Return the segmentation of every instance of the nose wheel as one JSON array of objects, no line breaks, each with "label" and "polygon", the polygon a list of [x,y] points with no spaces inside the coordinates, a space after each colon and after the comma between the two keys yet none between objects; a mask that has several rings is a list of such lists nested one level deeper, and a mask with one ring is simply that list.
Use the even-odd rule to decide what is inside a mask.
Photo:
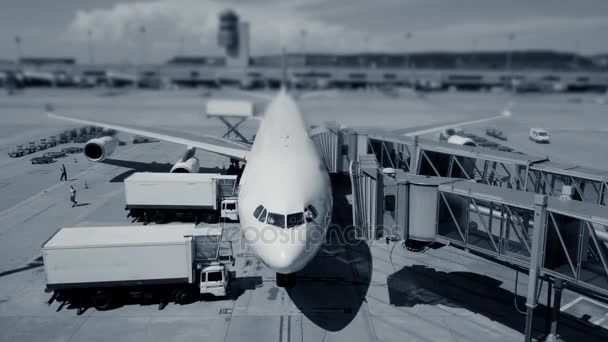
[{"label": "nose wheel", "polygon": [[276,273],[276,283],[277,287],[286,288],[290,288],[295,286],[296,284],[296,275],[295,273],[285,274],[280,273]]}]

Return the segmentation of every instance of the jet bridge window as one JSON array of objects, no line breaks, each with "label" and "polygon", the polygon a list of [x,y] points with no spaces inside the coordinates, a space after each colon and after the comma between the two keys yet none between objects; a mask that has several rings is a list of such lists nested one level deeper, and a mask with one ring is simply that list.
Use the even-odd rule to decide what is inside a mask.
[{"label": "jet bridge window", "polygon": [[303,213],[299,213],[291,214],[287,215],[287,228],[291,228],[305,224],[304,223],[304,217]]},{"label": "jet bridge window", "polygon": [[273,213],[268,213],[267,219],[267,223],[281,228],[285,228],[285,215]]}]

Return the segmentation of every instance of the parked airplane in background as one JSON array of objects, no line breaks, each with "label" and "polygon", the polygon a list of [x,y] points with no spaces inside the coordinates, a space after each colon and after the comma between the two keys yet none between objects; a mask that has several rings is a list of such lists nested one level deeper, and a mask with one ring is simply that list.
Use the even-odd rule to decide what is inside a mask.
[{"label": "parked airplane in background", "polygon": [[[240,179],[239,202],[239,215],[244,236],[263,263],[277,273],[277,286],[292,286],[295,282],[295,273],[303,268],[316,254],[322,244],[331,219],[332,199],[330,179],[316,146],[308,134],[308,126],[302,116],[294,98],[283,88],[270,103],[261,122],[252,147],[224,139],[204,136],[199,140],[186,139],[123,126],[61,116],[49,112],[48,117],[80,124],[91,125],[171,142],[188,146],[186,153],[176,164],[198,165],[198,160],[194,156],[195,147],[236,159],[246,161],[247,165]],[[91,161],[101,161],[109,156],[117,146],[117,141],[112,135],[88,141],[83,151]],[[447,125],[408,133],[409,136],[431,133],[446,129]],[[452,124],[460,126],[493,120],[505,116],[500,116]],[[190,172],[197,172],[197,167],[181,168]]]}]

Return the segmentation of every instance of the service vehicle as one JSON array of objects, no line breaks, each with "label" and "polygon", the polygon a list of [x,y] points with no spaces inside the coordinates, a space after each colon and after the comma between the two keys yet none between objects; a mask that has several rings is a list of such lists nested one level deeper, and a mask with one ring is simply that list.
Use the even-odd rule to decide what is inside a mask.
[{"label": "service vehicle", "polygon": [[59,158],[64,157],[66,156],[66,152],[60,151],[51,151],[43,154],[44,157],[53,158]]},{"label": "service vehicle", "polygon": [[49,146],[45,138],[41,138],[38,145],[37,144],[37,148],[39,151],[46,150]]},{"label": "service vehicle", "polygon": [[55,147],[58,143],[56,136],[51,136],[48,142],[49,147]]},{"label": "service vehicle", "polygon": [[24,156],[26,153],[24,149],[23,150],[23,145],[16,145],[18,146],[14,149],[8,152],[9,157],[14,158],[16,158]]},{"label": "service vehicle", "polygon": [[529,133],[529,139],[537,143],[550,143],[550,137],[548,132],[546,129],[538,128],[530,128]]},{"label": "service vehicle", "polygon": [[146,137],[140,136],[133,136],[131,139],[131,141],[133,144],[144,143],[150,142],[150,139]]},{"label": "service vehicle", "polygon": [[67,153],[65,154],[72,154],[79,153],[83,152],[83,148],[81,147],[66,147],[68,148],[64,148],[60,151]]},{"label": "service vehicle", "polygon": [[486,135],[496,138],[503,141],[507,140],[507,138],[502,131],[494,128],[489,128],[487,129],[486,130]]},{"label": "service vehicle", "polygon": [[158,299],[160,310],[169,302],[185,304],[201,299],[202,294],[221,298],[229,294],[232,276],[226,265],[234,264],[231,242],[222,240],[222,227],[197,227],[193,224],[150,226],[76,227],[59,229],[42,247],[42,253],[46,278],[46,293],[53,293],[48,304],[56,300],[78,307],[78,314],[82,314],[90,305],[99,311],[111,309],[125,299],[132,300]]},{"label": "service vehicle", "polygon": [[237,175],[222,175],[218,173],[156,173],[142,172],[131,175],[124,180],[126,205],[125,209],[129,211],[129,216],[144,222],[164,223],[177,218],[188,218],[193,219],[197,223],[201,221],[212,223],[222,220],[238,221],[237,180]]},{"label": "service vehicle", "polygon": [[37,152],[38,149],[37,148],[35,141],[30,141],[25,149],[25,151],[29,154]]},{"label": "service vehicle", "polygon": [[42,156],[40,157],[35,157],[30,160],[31,162],[31,164],[48,164],[54,162],[54,159],[50,157]]}]

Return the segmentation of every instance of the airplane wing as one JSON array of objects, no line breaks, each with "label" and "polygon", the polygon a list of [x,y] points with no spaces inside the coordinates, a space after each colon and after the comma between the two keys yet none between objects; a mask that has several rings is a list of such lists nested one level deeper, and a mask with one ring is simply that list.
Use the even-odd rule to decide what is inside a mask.
[{"label": "airplane wing", "polygon": [[478,119],[467,121],[459,122],[438,126],[431,127],[425,129],[417,130],[403,134],[404,136],[408,136],[412,137],[431,133],[438,132],[445,130],[449,128],[471,125],[495,120],[510,117],[511,113],[510,107],[513,105],[510,102],[503,110],[500,114],[496,116]]},{"label": "airplane wing", "polygon": [[150,131],[113,124],[104,123],[96,121],[80,119],[54,114],[47,107],[47,114],[49,118],[85,125],[97,126],[118,131],[147,137],[164,141],[171,142],[187,146],[191,146],[203,150],[215,153],[235,159],[242,160],[246,160],[247,154],[250,150],[250,146],[234,142],[226,139],[204,135],[196,139],[187,139]]}]

